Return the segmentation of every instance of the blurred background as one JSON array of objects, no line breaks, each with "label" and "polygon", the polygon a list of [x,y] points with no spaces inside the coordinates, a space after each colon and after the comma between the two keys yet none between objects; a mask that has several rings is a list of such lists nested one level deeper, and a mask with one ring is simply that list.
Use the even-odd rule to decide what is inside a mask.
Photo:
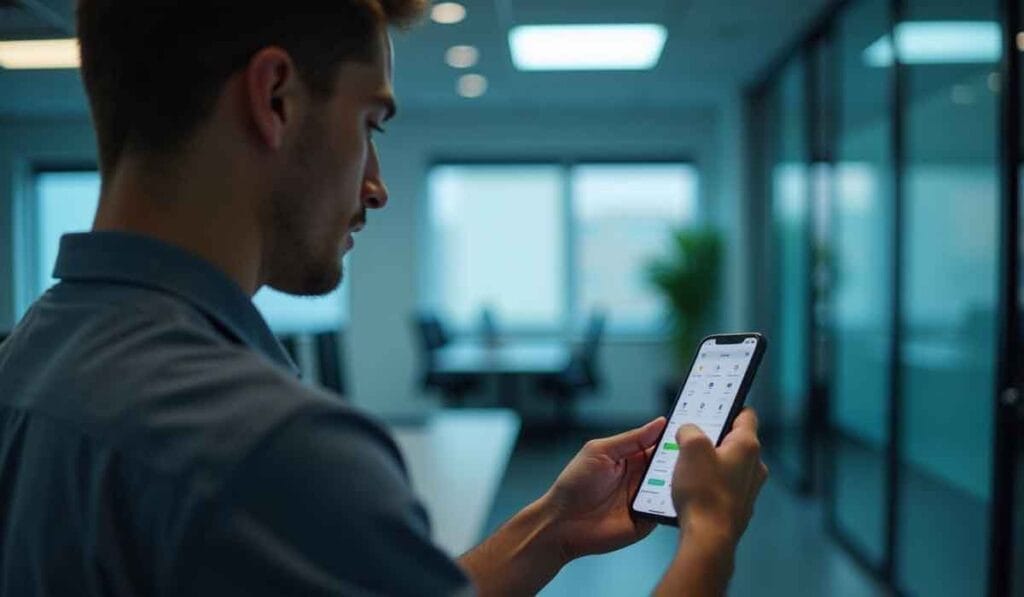
[{"label": "blurred background", "polygon": [[[773,472],[738,557],[733,595],[1024,595],[1024,467],[1020,304],[1021,52],[1024,48],[1021,0],[491,0],[436,3],[424,25],[395,37],[399,116],[377,140],[391,197],[387,211],[371,214],[339,289],[324,298],[300,300],[263,289],[254,299],[306,377],[391,423],[431,517],[437,542],[456,556],[542,492],[586,439],[622,430],[668,412],[695,342],[705,333],[756,330],[769,336],[770,350],[749,400],[761,414],[766,455]],[[89,228],[99,195],[94,138],[76,66],[72,0],[0,0],[0,337],[48,286],[60,234]],[[632,595],[651,591],[674,553],[678,532],[665,528],[622,552],[575,561],[545,590],[544,595]]]}]

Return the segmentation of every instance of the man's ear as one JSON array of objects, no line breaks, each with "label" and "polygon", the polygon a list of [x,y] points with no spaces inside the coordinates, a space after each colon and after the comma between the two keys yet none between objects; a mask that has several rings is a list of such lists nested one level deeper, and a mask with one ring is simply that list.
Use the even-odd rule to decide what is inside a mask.
[{"label": "man's ear", "polygon": [[301,85],[296,67],[290,55],[279,47],[268,47],[262,49],[252,56],[243,74],[250,116],[261,141],[269,148],[275,150],[281,148],[285,141],[287,128],[296,122],[299,92]]}]

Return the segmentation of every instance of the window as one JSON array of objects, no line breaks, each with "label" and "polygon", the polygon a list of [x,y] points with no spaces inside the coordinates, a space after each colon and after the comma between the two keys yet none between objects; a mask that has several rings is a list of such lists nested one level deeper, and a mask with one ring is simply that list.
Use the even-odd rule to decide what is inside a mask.
[{"label": "window", "polygon": [[520,166],[439,166],[432,171],[429,183],[432,200],[430,212],[433,229],[437,297],[450,321],[457,326],[469,326],[485,308],[492,309],[500,318],[504,326],[549,328],[557,326],[565,317],[565,253],[561,170],[555,166],[524,165]]},{"label": "window", "polygon": [[427,285],[428,301],[457,329],[473,329],[484,310],[491,310],[504,330],[557,332],[581,323],[595,310],[604,310],[608,316],[610,330],[625,333],[650,333],[659,329],[665,316],[661,299],[646,281],[645,266],[668,250],[671,231],[696,222],[698,176],[694,167],[681,163],[574,164],[570,166],[541,164],[438,165],[429,175],[430,257]]},{"label": "window", "polygon": [[618,165],[582,165],[572,169],[573,210],[576,242],[576,274],[579,306],[583,317],[596,309],[603,309],[609,314],[609,322],[615,329],[644,331],[656,327],[664,315],[661,301],[648,285],[645,273],[646,264],[664,254],[670,233],[681,225],[693,223],[696,218],[697,179],[695,169],[690,166],[677,164],[622,164]]},{"label": "window", "polygon": [[315,297],[289,295],[264,286],[253,298],[253,302],[275,333],[308,333],[339,329],[346,324],[349,310],[349,293],[350,261],[346,256],[343,266],[344,276],[340,285],[329,294]]},{"label": "window", "polygon": [[[58,251],[60,237],[66,233],[87,231],[91,228],[100,193],[100,178],[96,171],[45,171],[37,174],[35,180],[35,193],[36,197],[34,255],[27,255],[27,271],[32,272],[30,283],[33,288],[33,300],[56,282],[52,274]],[[264,287],[254,298],[254,302],[276,333],[314,331],[339,328],[344,324],[348,310],[348,283],[344,283],[330,294],[320,297],[294,297]],[[350,268],[346,259],[345,270]]]},{"label": "window", "polygon": [[36,297],[58,281],[52,277],[62,234],[89,231],[98,205],[100,189],[100,177],[95,171],[65,171],[61,172],[43,172],[37,175],[36,182],[37,211],[35,244],[36,256],[33,283]]}]

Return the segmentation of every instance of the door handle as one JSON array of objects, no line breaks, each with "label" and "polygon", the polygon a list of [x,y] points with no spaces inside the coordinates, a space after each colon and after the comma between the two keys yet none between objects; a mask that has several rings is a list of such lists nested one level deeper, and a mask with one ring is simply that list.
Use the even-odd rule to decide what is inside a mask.
[{"label": "door handle", "polygon": [[1024,400],[1021,399],[1020,391],[1015,387],[1011,387],[1004,390],[1001,396],[1001,401],[1004,406],[1013,410],[1014,413],[1019,421],[1024,421]]}]

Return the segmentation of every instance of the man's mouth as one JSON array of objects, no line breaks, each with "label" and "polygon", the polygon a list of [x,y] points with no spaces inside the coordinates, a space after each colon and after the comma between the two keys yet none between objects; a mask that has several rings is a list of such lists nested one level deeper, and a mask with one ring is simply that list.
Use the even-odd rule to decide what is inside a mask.
[{"label": "man's mouth", "polygon": [[361,218],[354,222],[349,228],[345,238],[346,251],[351,250],[354,246],[354,235],[365,227],[366,223],[365,218]]}]

